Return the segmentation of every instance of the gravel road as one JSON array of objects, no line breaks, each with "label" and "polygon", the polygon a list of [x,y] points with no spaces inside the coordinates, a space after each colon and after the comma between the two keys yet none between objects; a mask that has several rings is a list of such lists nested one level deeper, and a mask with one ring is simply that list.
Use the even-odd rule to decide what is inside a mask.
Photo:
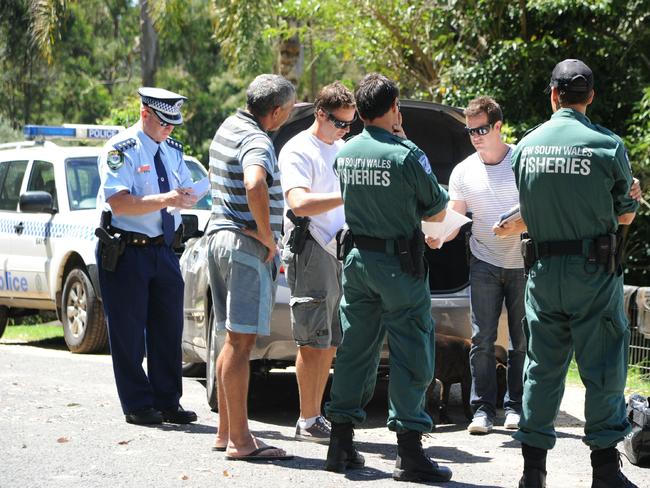
[{"label": "gravel road", "polygon": [[[0,344],[0,430],[3,456],[0,465],[0,488],[27,487],[262,487],[317,486],[321,488],[397,486],[390,478],[396,452],[394,435],[385,429],[385,384],[379,383],[378,393],[368,409],[368,422],[355,433],[359,448],[366,457],[367,468],[340,475],[321,470],[327,447],[292,440],[297,408],[296,379],[290,374],[273,374],[269,380],[251,383],[251,427],[258,436],[295,454],[293,462],[259,464],[225,461],[223,454],[210,451],[216,429],[216,416],[207,406],[204,387],[198,379],[184,378],[183,406],[197,411],[198,422],[189,426],[140,427],[125,423],[118,402],[113,380],[110,357],[106,355],[77,355],[50,347],[37,347],[15,344]],[[485,487],[516,487],[522,468],[519,445],[511,439],[511,433],[498,427],[487,437],[468,436],[465,424],[440,426],[425,442],[428,453],[454,470],[452,482],[440,485],[454,488]],[[555,449],[549,453],[549,488],[589,488],[591,483],[588,448],[582,444],[582,389],[568,388],[557,429],[560,437]],[[650,487],[650,472],[624,462],[625,473],[642,488]],[[459,405],[452,405],[451,416],[460,419]]]}]

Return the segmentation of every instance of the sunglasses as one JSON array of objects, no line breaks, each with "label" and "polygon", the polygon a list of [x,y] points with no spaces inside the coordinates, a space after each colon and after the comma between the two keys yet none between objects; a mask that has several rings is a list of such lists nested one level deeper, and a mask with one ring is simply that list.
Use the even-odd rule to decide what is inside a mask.
[{"label": "sunglasses", "polygon": [[492,128],[492,124],[487,124],[485,125],[473,128],[467,127],[465,127],[465,131],[471,136],[483,136],[488,134]]},{"label": "sunglasses", "polygon": [[149,110],[149,113],[153,114],[156,118],[157,119],[160,126],[164,128],[172,124],[170,124],[162,120],[153,110]]},{"label": "sunglasses", "polygon": [[337,129],[343,129],[351,127],[352,124],[356,121],[357,117],[356,112],[354,118],[350,121],[344,121],[337,118],[331,113],[326,111],[322,111],[327,115],[328,120],[330,120]]}]

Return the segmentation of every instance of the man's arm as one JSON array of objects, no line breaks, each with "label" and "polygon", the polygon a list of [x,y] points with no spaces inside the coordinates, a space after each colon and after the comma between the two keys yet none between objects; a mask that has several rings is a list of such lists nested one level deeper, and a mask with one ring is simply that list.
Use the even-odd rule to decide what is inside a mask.
[{"label": "man's arm", "polygon": [[186,209],[192,208],[196,204],[197,200],[190,188],[178,188],[165,193],[142,196],[134,196],[125,189],[111,196],[107,201],[111,207],[112,211],[114,215],[141,215],[157,211],[166,207],[174,207]]},{"label": "man's arm", "polygon": [[287,203],[297,217],[314,216],[326,212],[343,204],[343,201],[340,192],[318,193],[312,193],[308,188],[300,187],[296,187],[288,190],[285,195]]},{"label": "man's arm", "polygon": [[621,225],[630,225],[633,221],[635,217],[636,213],[634,212],[629,212],[631,213],[626,213],[618,216],[618,223]]},{"label": "man's arm", "polygon": [[244,184],[249,208],[257,226],[256,230],[247,229],[243,230],[246,234],[257,239],[266,247],[268,251],[265,262],[271,261],[274,257],[276,253],[276,242],[270,224],[270,207],[268,186],[266,182],[267,173],[265,167],[255,164],[249,164],[244,169]]}]

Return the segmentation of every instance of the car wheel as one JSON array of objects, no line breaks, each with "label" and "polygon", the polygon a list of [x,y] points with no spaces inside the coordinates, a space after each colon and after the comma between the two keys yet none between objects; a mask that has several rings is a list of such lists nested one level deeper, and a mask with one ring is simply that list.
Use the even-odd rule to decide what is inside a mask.
[{"label": "car wheel", "polygon": [[217,341],[217,331],[214,322],[214,314],[211,306],[208,322],[209,326],[207,338],[206,376],[206,394],[208,403],[212,411],[217,412],[218,410],[217,383],[216,374],[216,359],[219,353]]},{"label": "car wheel", "polygon": [[205,363],[200,363],[182,362],[182,373],[184,377],[203,377],[206,372],[206,367]]},{"label": "car wheel", "polygon": [[107,332],[101,303],[97,296],[88,276],[81,268],[74,268],[67,275],[63,289],[61,307],[61,320],[63,325],[65,341],[70,351],[76,353],[93,353],[104,349],[108,341]]},{"label": "car wheel", "polygon": [[6,329],[6,327],[8,320],[8,308],[4,306],[0,306],[0,338],[2,337]]}]

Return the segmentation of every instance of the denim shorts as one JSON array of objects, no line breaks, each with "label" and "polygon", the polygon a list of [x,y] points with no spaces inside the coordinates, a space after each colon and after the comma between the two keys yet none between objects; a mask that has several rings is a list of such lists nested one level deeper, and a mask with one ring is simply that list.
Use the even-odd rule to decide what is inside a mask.
[{"label": "denim shorts", "polygon": [[323,349],[340,345],[342,338],[342,332],[339,317],[339,305],[342,294],[341,279],[341,264],[337,259],[327,252],[313,239],[309,239],[305,242],[305,246],[300,254],[294,255],[286,246],[282,251],[282,259],[285,269],[285,273],[290,290],[290,304],[292,328],[295,342],[299,346],[307,346],[319,349]]},{"label": "denim shorts", "polygon": [[217,329],[226,329],[233,332],[244,334],[270,335],[271,314],[274,304],[279,261],[278,255],[269,263],[264,262],[268,249],[255,239],[242,233],[230,230],[221,230],[209,236],[208,249],[208,263],[212,295]]}]

